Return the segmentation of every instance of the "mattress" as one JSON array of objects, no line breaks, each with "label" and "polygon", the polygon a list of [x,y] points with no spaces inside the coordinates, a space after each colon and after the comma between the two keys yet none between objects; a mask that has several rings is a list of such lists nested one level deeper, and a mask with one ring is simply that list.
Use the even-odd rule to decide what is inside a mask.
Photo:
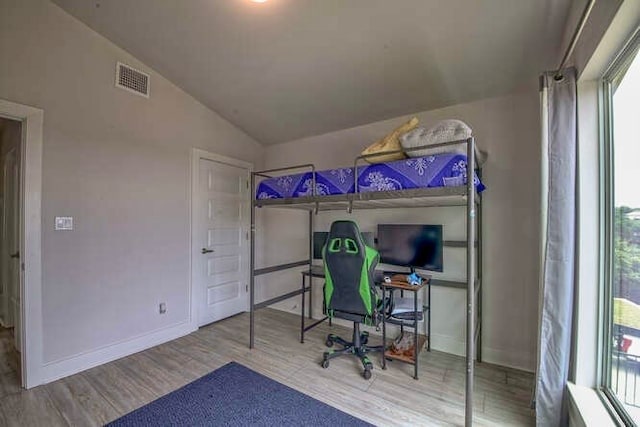
[{"label": "mattress", "polygon": [[[467,184],[467,163],[465,155],[454,153],[444,153],[422,157],[411,158],[390,162],[359,166],[357,170],[358,192],[393,191],[422,188],[462,186]],[[313,190],[313,172],[307,172],[264,179],[259,184],[256,190],[256,199],[268,199],[291,198],[319,195],[337,195],[354,193],[355,187],[355,173],[354,168],[340,168],[316,171],[315,194]],[[474,173],[474,184],[478,193],[482,192],[486,188]]]}]

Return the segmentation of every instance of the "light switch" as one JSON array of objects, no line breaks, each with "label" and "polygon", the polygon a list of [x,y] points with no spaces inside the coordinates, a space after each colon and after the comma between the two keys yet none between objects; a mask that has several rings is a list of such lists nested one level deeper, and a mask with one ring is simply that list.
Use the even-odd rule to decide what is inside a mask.
[{"label": "light switch", "polygon": [[73,217],[55,217],[55,230],[73,230]]}]

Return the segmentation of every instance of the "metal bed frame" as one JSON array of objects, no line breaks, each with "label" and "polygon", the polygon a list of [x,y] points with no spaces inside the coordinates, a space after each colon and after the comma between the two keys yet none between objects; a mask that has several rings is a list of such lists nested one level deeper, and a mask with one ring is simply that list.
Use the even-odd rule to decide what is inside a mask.
[{"label": "metal bed frame", "polygon": [[[444,246],[466,248],[466,282],[460,282],[432,279],[430,285],[466,289],[466,370],[465,393],[465,426],[472,426],[474,367],[474,354],[481,363],[482,275],[482,221],[481,196],[475,192],[474,173],[481,177],[481,171],[477,164],[475,140],[471,137],[467,139],[400,150],[359,156],[354,160],[354,171],[355,189],[354,193],[335,195],[315,195],[316,181],[316,167],[312,164],[308,164],[258,171],[251,173],[251,224],[250,243],[251,247],[250,266],[250,349],[255,347],[255,311],[273,304],[301,294],[304,311],[304,294],[311,289],[311,285],[261,302],[255,303],[255,277],[266,274],[302,266],[308,266],[310,277],[313,259],[313,245],[314,215],[321,211],[346,209],[350,213],[355,209],[377,209],[381,208],[466,206],[466,241],[445,241]],[[360,192],[358,186],[358,163],[363,160],[388,154],[405,153],[424,149],[455,146],[466,144],[467,158],[467,184],[463,186],[427,188],[395,191]],[[309,259],[257,269],[255,267],[256,208],[287,208],[305,210],[309,212]],[[311,170],[314,195],[294,198],[272,199],[255,199],[256,177],[272,178],[274,173],[290,172],[302,169]]]}]

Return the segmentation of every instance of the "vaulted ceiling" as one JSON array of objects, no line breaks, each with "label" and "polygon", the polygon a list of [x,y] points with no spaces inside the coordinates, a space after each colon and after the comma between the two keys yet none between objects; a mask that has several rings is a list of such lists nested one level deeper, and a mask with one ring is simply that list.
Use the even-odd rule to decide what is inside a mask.
[{"label": "vaulted ceiling", "polygon": [[324,133],[401,115],[508,93],[525,85],[534,85],[540,72],[555,67],[561,54],[561,43],[571,0],[269,0],[263,4],[246,0],[53,0],[61,7],[141,60],[262,143],[271,144]]}]

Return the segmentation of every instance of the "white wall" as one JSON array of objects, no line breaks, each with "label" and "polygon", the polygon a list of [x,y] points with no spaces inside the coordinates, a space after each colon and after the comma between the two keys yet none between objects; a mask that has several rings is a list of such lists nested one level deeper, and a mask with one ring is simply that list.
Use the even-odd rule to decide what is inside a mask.
[{"label": "white wall", "polygon": [[[530,370],[534,369],[536,345],[539,218],[539,106],[537,91],[531,91],[415,114],[426,127],[443,118],[459,118],[471,125],[479,145],[490,154],[482,173],[487,187],[483,200],[484,230],[483,356],[486,361]],[[351,165],[355,156],[366,146],[406,120],[407,116],[268,147],[265,156],[265,167],[277,167],[312,162],[319,168]],[[266,240],[264,265],[307,257],[307,213],[278,210],[258,212],[265,221]],[[464,291],[439,288],[433,288],[433,348],[462,354],[464,347]],[[361,224],[364,231],[374,231],[376,224],[386,222],[443,223],[446,239],[464,239],[464,210],[452,208],[356,212],[353,216]],[[258,298],[265,298],[299,286],[299,273],[289,272],[258,280]],[[464,278],[464,250],[446,249],[444,277]],[[350,216],[345,212],[318,215],[316,229],[327,229],[332,219]],[[279,304],[279,308],[291,310],[299,304],[299,297]],[[318,292],[316,311],[320,313],[321,296]]]},{"label": "white wall", "polygon": [[[0,98],[41,108],[44,112],[44,132],[42,218],[43,230],[43,322],[44,340],[43,359],[46,364],[66,363],[66,371],[79,367],[73,360],[114,344],[123,343],[184,324],[189,320],[189,248],[190,148],[195,147],[259,164],[264,151],[257,142],[128,54],[46,0],[0,0]],[[113,87],[116,61],[122,61],[151,74],[151,96],[148,100]],[[73,216],[75,229],[68,232],[54,232],[54,216]],[[166,301],[168,313],[158,315],[158,304]]]}]

